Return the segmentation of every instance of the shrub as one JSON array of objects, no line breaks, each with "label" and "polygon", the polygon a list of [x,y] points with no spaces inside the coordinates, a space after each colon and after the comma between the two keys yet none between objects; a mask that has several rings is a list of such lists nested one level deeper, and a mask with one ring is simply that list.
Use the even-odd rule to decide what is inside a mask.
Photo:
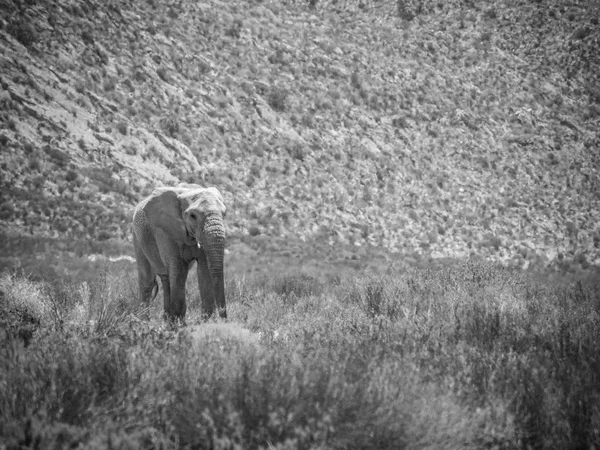
[{"label": "shrub", "polygon": [[34,153],[35,152],[35,148],[33,144],[30,142],[25,142],[23,145],[23,149],[25,153],[30,154]]},{"label": "shrub", "polygon": [[167,116],[169,117],[164,117],[160,119],[159,124],[162,130],[169,136],[174,138],[179,132],[180,128],[179,123],[179,119],[174,116]]},{"label": "shrub", "polygon": [[287,145],[286,149],[291,157],[299,161],[304,161],[305,155],[304,149],[301,143],[297,142],[294,142]]},{"label": "shrub", "polygon": [[123,135],[127,135],[128,130],[128,126],[126,122],[122,121],[120,121],[116,126],[117,130]]},{"label": "shrub", "polygon": [[156,72],[157,72],[158,76],[165,82],[171,82],[171,77],[167,69],[163,67],[159,67]]},{"label": "shrub", "polygon": [[288,95],[288,91],[283,88],[277,87],[273,87],[270,91],[268,95],[268,100],[267,98],[269,104],[274,110],[282,112],[286,110],[286,103]]},{"label": "shrub", "polygon": [[113,78],[109,78],[104,82],[103,87],[104,91],[107,92],[111,92],[115,90],[116,88],[116,82]]},{"label": "shrub", "polygon": [[13,316],[19,320],[10,323],[40,324],[42,321],[46,322],[50,317],[51,305],[47,297],[44,293],[43,286],[30,280],[9,275],[5,272],[0,275],[0,300],[2,304],[0,309],[6,314]]},{"label": "shrub", "polygon": [[76,180],[78,176],[78,174],[75,170],[71,169],[69,169],[66,174],[65,176],[65,180],[68,182],[72,182]]},{"label": "shrub", "polygon": [[21,306],[8,305],[5,298],[6,294],[0,290],[0,325],[3,329],[5,334],[2,338],[11,341],[15,339],[21,340],[26,348],[29,345],[35,333],[40,326],[40,318],[35,316],[31,311]]},{"label": "shrub", "polygon": [[[0,277],[0,305],[20,306],[29,316],[13,316],[16,327],[36,326],[26,350],[19,345],[0,345],[3,387],[0,392],[0,432],[7,447],[56,448],[66,446],[93,448],[466,448],[598,448],[599,355],[600,292],[597,283],[560,283],[554,278],[529,279],[525,274],[476,261],[450,265],[448,269],[413,270],[387,277],[351,272],[336,276],[332,290],[305,272],[227,279],[229,318],[257,332],[252,342],[214,335],[200,341],[157,320],[162,308],[158,304],[143,312],[130,306],[135,295],[135,278],[105,276],[77,286],[62,284],[44,291],[38,284],[12,277]],[[188,321],[197,320],[198,305],[191,304]],[[39,325],[29,317],[41,317]]]},{"label": "shrub", "polygon": [[318,295],[322,293],[324,289],[323,284],[313,277],[306,274],[301,274],[299,275],[287,275],[274,279],[272,287],[273,291],[279,295],[288,296],[304,297],[312,295]]},{"label": "shrub", "polygon": [[138,153],[138,149],[135,143],[132,142],[128,145],[124,146],[124,151],[125,149],[126,154],[131,155],[137,155]]},{"label": "shrub", "polygon": [[357,89],[362,89],[362,82],[357,72],[353,72],[350,80],[351,81],[351,85]]},{"label": "shrub", "polygon": [[43,148],[44,152],[58,165],[61,167],[65,167],[70,160],[70,156],[65,152],[50,145],[45,145]]},{"label": "shrub", "polygon": [[113,237],[112,236],[110,232],[106,230],[100,230],[97,234],[97,239],[100,241],[104,241],[109,239]]},{"label": "shrub", "polygon": [[24,19],[18,19],[14,21],[9,24],[7,29],[8,33],[16,39],[23,45],[28,48],[34,45],[38,41],[38,37],[37,33],[31,24],[27,20],[23,18]]},{"label": "shrub", "polygon": [[46,177],[43,175],[37,175],[32,179],[32,183],[35,188],[35,189],[39,190],[42,189],[45,184],[46,180]]},{"label": "shrub", "polygon": [[414,9],[412,5],[413,2],[409,0],[397,0],[397,12],[399,17],[404,20],[408,21],[412,21],[415,16]]},{"label": "shrub", "polygon": [[32,171],[40,171],[41,169],[41,161],[37,156],[36,158],[35,156],[31,158],[29,162],[29,169]]},{"label": "shrub", "polygon": [[7,201],[3,201],[0,207],[0,219],[4,220],[8,220],[14,216],[16,212],[16,210],[15,205],[11,202]]},{"label": "shrub", "polygon": [[314,126],[314,115],[311,113],[307,113],[303,115],[301,121],[302,125],[308,128],[313,128]]},{"label": "shrub", "polygon": [[243,25],[243,23],[240,19],[236,19],[232,25],[232,26],[228,28],[225,32],[225,35],[228,36],[235,38],[240,38]]}]

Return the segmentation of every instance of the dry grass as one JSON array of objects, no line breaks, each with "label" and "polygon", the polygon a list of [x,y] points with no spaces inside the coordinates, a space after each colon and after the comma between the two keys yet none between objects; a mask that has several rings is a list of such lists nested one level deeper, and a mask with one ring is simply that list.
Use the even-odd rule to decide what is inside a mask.
[{"label": "dry grass", "polygon": [[[320,284],[316,291],[306,290],[307,276],[270,282],[233,278],[228,281],[230,322],[199,323],[196,300],[191,300],[187,327],[168,327],[162,322],[159,302],[142,311],[132,303],[131,278],[106,274],[94,283],[66,286],[59,292],[41,284],[3,274],[1,286],[3,319],[7,337],[0,353],[2,362],[0,404],[3,444],[9,446],[38,442],[44,449],[64,445],[83,445],[87,448],[232,448],[331,449],[444,448],[589,448],[600,443],[599,345],[600,291],[586,283],[543,283],[491,265],[471,264],[448,270],[426,270],[391,276],[340,274],[336,283]],[[18,332],[18,313],[24,307],[37,321],[26,348]]]}]

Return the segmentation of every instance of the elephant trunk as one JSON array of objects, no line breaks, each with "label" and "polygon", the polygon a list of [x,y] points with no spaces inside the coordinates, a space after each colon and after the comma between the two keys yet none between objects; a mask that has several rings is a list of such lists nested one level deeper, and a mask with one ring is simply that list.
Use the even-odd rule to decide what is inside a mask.
[{"label": "elephant trunk", "polygon": [[202,245],[205,251],[213,290],[215,297],[214,298],[220,317],[226,317],[226,309],[224,283],[223,262],[224,258],[225,232],[222,216],[219,214],[210,214],[205,217],[202,236],[203,240]]}]

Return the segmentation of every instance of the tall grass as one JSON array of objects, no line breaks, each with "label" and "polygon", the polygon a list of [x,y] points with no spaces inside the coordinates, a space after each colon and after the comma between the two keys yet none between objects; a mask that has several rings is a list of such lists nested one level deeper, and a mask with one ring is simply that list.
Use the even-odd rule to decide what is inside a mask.
[{"label": "tall grass", "polygon": [[[0,350],[0,444],[10,448],[61,448],[80,445],[90,448],[300,449],[589,448],[600,446],[600,297],[598,288],[590,284],[530,279],[521,273],[488,265],[470,263],[447,270],[422,270],[391,276],[343,274],[329,285],[303,274],[264,281],[232,277],[227,281],[230,322],[217,334],[194,332],[211,327],[200,322],[193,291],[187,327],[167,327],[160,319],[160,302],[145,311],[136,306],[134,278],[105,274],[93,283],[55,288],[4,274],[0,280],[5,345]],[[21,325],[35,328],[27,343],[18,332]],[[24,311],[36,320],[24,321]]]}]

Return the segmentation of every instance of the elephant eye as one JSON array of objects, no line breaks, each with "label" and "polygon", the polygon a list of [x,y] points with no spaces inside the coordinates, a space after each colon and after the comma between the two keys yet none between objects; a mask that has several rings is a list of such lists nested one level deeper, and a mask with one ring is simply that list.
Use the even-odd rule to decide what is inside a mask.
[{"label": "elephant eye", "polygon": [[190,213],[190,217],[192,220],[196,220],[197,218],[196,214],[194,213]]}]

